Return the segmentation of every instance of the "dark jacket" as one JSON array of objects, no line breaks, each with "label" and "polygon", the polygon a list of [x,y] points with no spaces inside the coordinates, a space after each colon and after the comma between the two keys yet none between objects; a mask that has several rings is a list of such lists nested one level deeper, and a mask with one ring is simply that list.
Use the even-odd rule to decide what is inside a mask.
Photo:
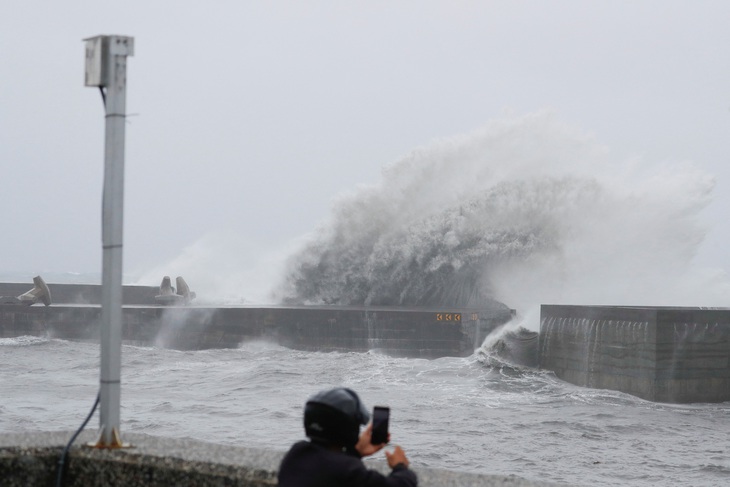
[{"label": "dark jacket", "polygon": [[404,465],[397,465],[387,477],[374,470],[367,469],[361,459],[356,455],[330,450],[323,446],[305,441],[300,441],[293,445],[282,461],[278,474],[278,487],[377,487],[381,486],[396,487],[416,487],[418,483],[416,475]]}]

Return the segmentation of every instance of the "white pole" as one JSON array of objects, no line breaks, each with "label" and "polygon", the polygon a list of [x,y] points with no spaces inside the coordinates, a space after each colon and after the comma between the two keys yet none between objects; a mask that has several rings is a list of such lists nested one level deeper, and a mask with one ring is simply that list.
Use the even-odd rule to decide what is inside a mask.
[{"label": "white pole", "polygon": [[[123,446],[120,437],[121,347],[122,307],[123,200],[124,180],[124,150],[126,106],[126,57],[133,54],[133,38],[120,36],[100,36],[87,40],[87,85],[106,87],[105,106],[106,113],[104,182],[102,212],[102,232],[103,266],[102,280],[100,406],[100,436],[96,447],[117,448]],[[101,51],[100,74],[98,80],[89,79],[89,45],[100,41]]]}]

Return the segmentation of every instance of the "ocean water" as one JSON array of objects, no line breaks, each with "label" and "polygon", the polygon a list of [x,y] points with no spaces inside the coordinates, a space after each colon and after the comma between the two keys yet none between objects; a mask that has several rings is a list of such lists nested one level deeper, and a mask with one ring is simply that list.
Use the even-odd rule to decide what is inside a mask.
[{"label": "ocean water", "polygon": [[[526,329],[538,330],[540,304],[729,306],[730,284],[726,270],[699,268],[693,264],[707,227],[702,211],[711,200],[715,178],[690,161],[648,161],[613,153],[586,131],[566,125],[548,112],[495,120],[471,133],[435,141],[384,167],[380,181],[337,196],[330,217],[287,252],[253,252],[238,235],[208,233],[182,254],[139,277],[137,284],[159,284],[162,274],[184,275],[200,303],[260,303],[439,305],[471,305],[495,299],[517,310]],[[308,396],[323,388],[342,385],[356,389],[367,404],[391,406],[393,441],[403,446],[415,466],[516,476],[578,485],[635,485],[730,486],[730,404],[659,405],[614,391],[585,389],[562,382],[549,372],[506,366],[481,348],[468,358],[396,359],[377,353],[313,353],[296,351],[257,341],[232,350],[182,351],[125,346],[123,350],[122,430],[284,451],[303,436],[302,407]],[[0,340],[0,431],[73,430],[84,420],[98,390],[99,344],[21,337]],[[75,283],[85,275],[60,276]]]},{"label": "ocean water", "polygon": [[[302,407],[308,396],[320,389],[342,385],[356,389],[368,406],[387,405],[392,408],[391,431],[393,443],[402,445],[414,466],[491,474],[512,474],[525,478],[577,485],[634,486],[665,485],[718,486],[730,484],[730,403],[673,405],[648,402],[623,393],[582,388],[560,381],[547,371],[513,368],[492,358],[485,348],[468,357],[431,360],[393,358],[377,353],[316,353],[295,351],[265,342],[250,342],[236,349],[193,351],[123,346],[121,430],[167,437],[190,438],[217,443],[284,451],[294,442],[303,438]],[[87,415],[95,399],[99,381],[99,344],[33,337],[0,338],[0,432],[75,430]],[[98,412],[87,428],[98,428]]]}]

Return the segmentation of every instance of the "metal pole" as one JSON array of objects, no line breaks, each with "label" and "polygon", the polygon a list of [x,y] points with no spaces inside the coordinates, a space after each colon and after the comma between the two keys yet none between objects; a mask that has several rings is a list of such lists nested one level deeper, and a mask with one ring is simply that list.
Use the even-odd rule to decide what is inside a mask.
[{"label": "metal pole", "polygon": [[[98,87],[106,87],[105,106],[105,156],[102,213],[102,241],[103,255],[101,329],[100,419],[100,435],[96,447],[117,448],[123,446],[120,437],[121,347],[122,308],[122,266],[123,230],[124,151],[126,104],[126,57],[133,54],[133,38],[118,36],[99,36],[88,41],[101,42],[101,68]],[[87,42],[87,85],[89,85],[89,50]]]}]

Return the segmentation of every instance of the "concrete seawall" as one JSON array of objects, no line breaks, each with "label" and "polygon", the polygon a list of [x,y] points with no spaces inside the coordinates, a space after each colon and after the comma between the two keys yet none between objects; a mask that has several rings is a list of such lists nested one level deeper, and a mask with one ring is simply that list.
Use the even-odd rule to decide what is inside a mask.
[{"label": "concrete seawall", "polygon": [[554,371],[557,377],[580,386],[618,390],[652,401],[681,403],[730,401],[730,309],[544,305],[541,307],[540,350],[540,367]]},{"label": "concrete seawall", "polygon": [[[730,309],[654,307],[542,305],[539,344],[515,343],[519,356],[536,356],[541,368],[551,370],[561,379],[580,386],[618,390],[652,401],[685,403],[730,401]],[[268,340],[293,349],[311,351],[357,351],[378,350],[393,356],[429,358],[471,355],[489,333],[512,318],[512,311],[505,306],[492,305],[484,309],[305,306],[287,307],[221,306],[162,307],[146,304],[154,301],[155,287],[125,286],[122,337],[129,343],[180,349],[232,348],[250,340]],[[0,305],[0,338],[30,335],[76,340],[97,340],[100,332],[100,307],[96,304],[78,304],[99,298],[99,285],[50,285],[54,303],[67,302],[73,304],[54,304],[48,307]],[[0,283],[0,295],[18,295],[28,290],[29,284]]]},{"label": "concrete seawall", "polygon": [[[166,307],[152,305],[157,287],[124,287],[122,338],[129,343],[179,349],[235,348],[245,341],[268,340],[293,349],[309,351],[358,351],[379,350],[391,356],[433,358],[448,356],[467,356],[480,346],[487,334],[512,318],[512,311],[504,305],[485,308],[423,308],[312,306],[200,306]],[[90,285],[50,285],[54,305],[46,307],[39,305],[30,306],[0,305],[0,338],[31,335],[74,340],[95,340],[99,338],[101,309],[93,300],[99,297],[99,287]],[[19,294],[28,290],[29,285],[0,283],[0,295]],[[78,304],[89,300],[92,304]]]},{"label": "concrete seawall", "polygon": [[[146,307],[124,306],[122,338],[131,343],[181,349],[235,348],[245,341],[268,340],[293,349],[312,351],[364,351],[376,349],[393,356],[434,358],[445,356],[469,356],[490,331],[511,318],[509,310],[498,313],[482,310],[443,309],[439,310],[415,310],[391,308],[327,307]],[[96,340],[100,333],[100,308],[96,306],[52,306],[46,307],[0,306],[0,338],[32,335],[75,340]]]},{"label": "concrete seawall", "polygon": [[[216,486],[267,487],[276,485],[276,473],[284,452],[219,445],[189,440],[179,440],[127,433],[122,436],[132,447],[114,450],[102,450],[83,446],[94,441],[93,433],[86,431],[75,442],[66,461],[67,468],[63,485],[67,487],[123,486],[130,487],[211,487]],[[55,483],[59,459],[73,432],[39,433],[0,435],[0,477],[3,487],[46,487]],[[419,485],[423,487],[465,487],[469,486],[532,487],[550,487],[558,484],[530,481],[513,476],[479,475],[424,468],[412,465],[419,478]],[[384,462],[366,460],[368,466],[384,472],[389,471]]]}]

